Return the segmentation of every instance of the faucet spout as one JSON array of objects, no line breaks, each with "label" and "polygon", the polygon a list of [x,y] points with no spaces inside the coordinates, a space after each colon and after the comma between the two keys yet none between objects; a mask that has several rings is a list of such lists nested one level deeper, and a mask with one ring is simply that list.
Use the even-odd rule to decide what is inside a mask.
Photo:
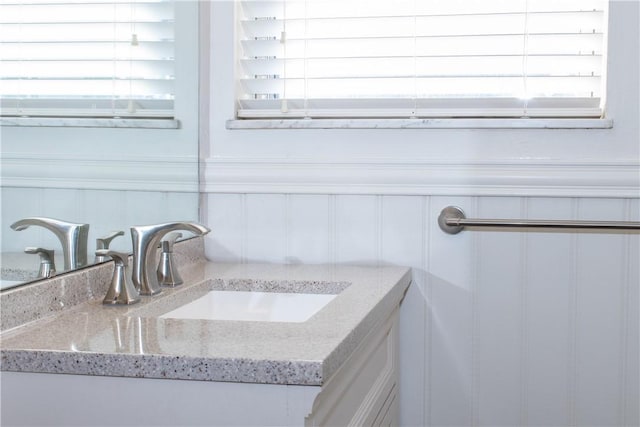
[{"label": "faucet spout", "polygon": [[16,231],[21,231],[31,226],[39,226],[49,230],[60,240],[62,246],[64,261],[64,270],[69,270],[81,267],[87,265],[87,247],[89,228],[89,224],[73,223],[46,217],[28,217],[15,222],[10,227]]},{"label": "faucet spout", "polygon": [[162,238],[168,233],[174,231],[186,231],[191,232],[198,236],[202,236],[210,232],[209,228],[194,222],[172,222],[159,224],[142,226],[135,226],[131,227],[131,233],[133,249],[133,268],[132,277],[134,285],[141,295],[155,295],[161,291],[156,272],[157,263],[156,254],[158,245]]}]

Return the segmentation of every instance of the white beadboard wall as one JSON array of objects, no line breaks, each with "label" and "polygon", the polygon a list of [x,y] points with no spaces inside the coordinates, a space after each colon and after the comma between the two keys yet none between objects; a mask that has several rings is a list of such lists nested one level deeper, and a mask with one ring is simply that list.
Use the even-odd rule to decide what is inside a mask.
[{"label": "white beadboard wall", "polygon": [[[0,224],[1,252],[22,252],[26,246],[37,246],[56,249],[56,253],[61,253],[60,242],[52,233],[40,227],[34,227],[18,232],[9,229],[12,223],[22,218],[33,216],[45,216],[73,222],[88,222],[90,226],[88,243],[89,259],[93,258],[96,238],[102,237],[115,230],[125,231],[125,235],[114,239],[110,247],[115,250],[131,251],[131,240],[129,229],[131,225],[148,224],[179,220],[197,220],[199,194],[195,192],[100,190],[91,189],[4,187],[0,189],[2,199]],[[38,258],[34,256],[34,265],[38,266]]]},{"label": "white beadboard wall", "polygon": [[213,231],[207,238],[206,248],[209,259],[232,262],[331,263],[374,265],[404,265],[413,267],[414,280],[403,303],[401,313],[401,426],[638,426],[639,422],[639,249],[640,235],[626,233],[564,232],[466,231],[454,236],[439,231],[436,218],[443,207],[454,204],[463,208],[469,217],[522,217],[550,219],[640,220],[639,199],[575,198],[279,194],[209,194],[205,195],[203,217]]}]

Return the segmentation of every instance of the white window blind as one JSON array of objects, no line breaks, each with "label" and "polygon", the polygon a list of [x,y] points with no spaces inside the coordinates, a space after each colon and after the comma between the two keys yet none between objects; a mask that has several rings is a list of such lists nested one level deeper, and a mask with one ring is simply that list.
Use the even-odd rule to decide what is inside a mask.
[{"label": "white window blind", "polygon": [[3,0],[0,5],[0,96],[3,116],[173,117],[174,81],[174,3],[169,0],[88,0]]},{"label": "white window blind", "polygon": [[282,0],[276,1],[240,0],[236,9],[239,58],[237,116],[241,118],[324,117],[599,117],[603,114],[605,58],[606,0]]}]

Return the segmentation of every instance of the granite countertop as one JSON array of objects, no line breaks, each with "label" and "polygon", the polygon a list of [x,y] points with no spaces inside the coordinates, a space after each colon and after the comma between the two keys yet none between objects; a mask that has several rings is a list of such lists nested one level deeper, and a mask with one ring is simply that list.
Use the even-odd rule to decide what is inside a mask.
[{"label": "granite countertop", "polygon": [[[198,262],[181,271],[185,284],[175,288],[164,288],[160,295],[144,298],[141,303],[129,306],[104,306],[96,292],[87,300],[7,330],[0,335],[2,371],[14,371],[110,376],[305,385],[321,385],[341,366],[369,332],[383,323],[399,304],[410,282],[410,270],[402,267],[373,267],[231,264]],[[213,289],[254,290],[286,292],[341,293],[308,320],[300,323],[174,319],[158,316],[199,297]],[[2,302],[4,308],[8,301],[6,297]]]},{"label": "granite countertop", "polygon": [[[38,275],[40,266],[40,259],[38,255],[21,252],[2,252],[0,255],[0,290],[39,279]],[[54,264],[58,274],[63,272],[64,258],[62,253],[56,252],[54,256]]]},{"label": "granite countertop", "polygon": [[[27,281],[37,279],[40,261],[38,255],[28,254],[21,252],[2,252],[0,255],[0,279],[3,280]],[[62,265],[57,262],[63,262],[62,256],[55,255],[55,266]]]}]

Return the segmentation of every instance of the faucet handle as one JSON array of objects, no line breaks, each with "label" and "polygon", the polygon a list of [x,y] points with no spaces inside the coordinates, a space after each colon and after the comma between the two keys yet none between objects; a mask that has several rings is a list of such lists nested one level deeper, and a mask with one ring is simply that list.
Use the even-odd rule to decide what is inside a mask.
[{"label": "faucet handle", "polygon": [[105,249],[100,249],[96,251],[96,256],[110,257],[114,262],[114,271],[109,289],[103,301],[103,304],[117,305],[128,305],[136,303],[140,301],[139,293],[135,288],[129,274],[127,274],[128,258],[129,254]]},{"label": "faucet handle", "polygon": [[[109,246],[112,240],[119,236],[124,235],[124,231],[111,231],[110,233],[103,237],[96,239],[96,250],[109,249]],[[109,258],[105,256],[96,255],[94,263],[98,263],[103,262],[108,260]]]},{"label": "faucet handle", "polygon": [[38,254],[40,257],[40,265],[38,274],[38,278],[49,278],[55,276],[56,273],[54,257],[54,250],[51,250],[38,247],[26,247],[24,252],[28,254]]},{"label": "faucet handle", "polygon": [[160,285],[172,287],[180,285],[184,282],[179,273],[174,261],[173,254],[173,246],[178,238],[182,237],[182,233],[178,232],[174,232],[167,234],[165,240],[161,241],[161,245],[162,251],[157,269],[157,277]]},{"label": "faucet handle", "polygon": [[170,232],[172,233],[168,233],[165,237],[160,243],[158,247],[162,248],[163,252],[172,252],[173,250],[173,246],[179,238],[183,237],[183,234],[179,232]]}]

